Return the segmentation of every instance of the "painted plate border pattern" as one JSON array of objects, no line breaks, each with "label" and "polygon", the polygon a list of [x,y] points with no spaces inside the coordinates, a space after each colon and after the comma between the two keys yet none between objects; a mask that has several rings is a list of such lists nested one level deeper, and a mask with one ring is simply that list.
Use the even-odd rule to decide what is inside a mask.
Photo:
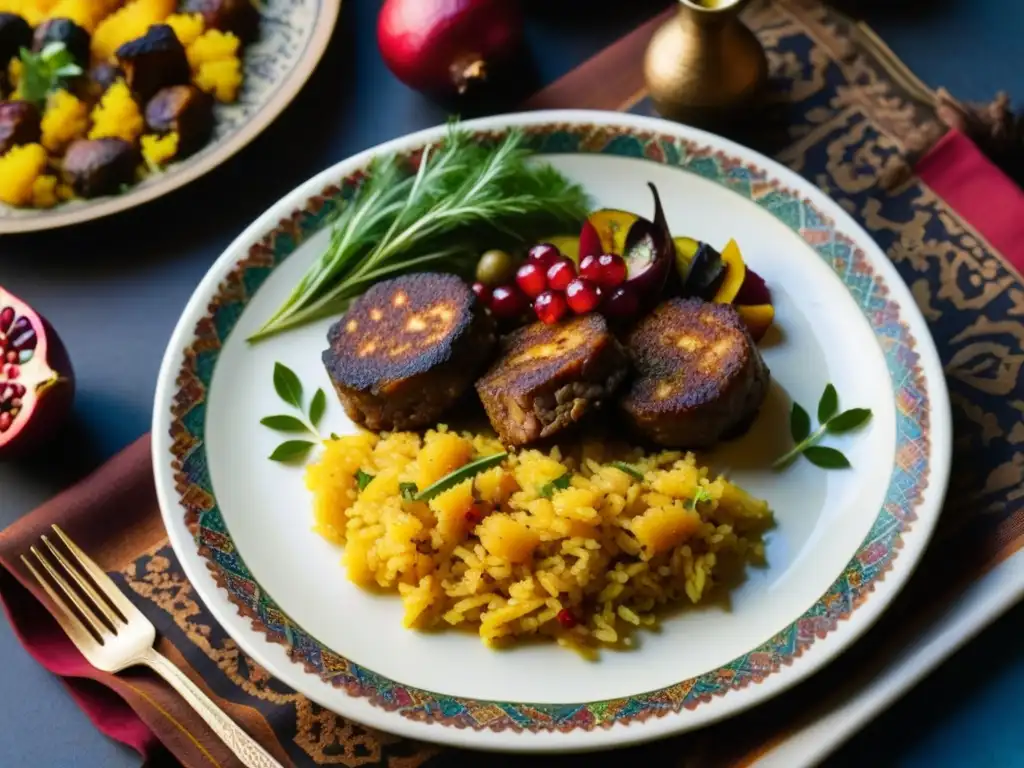
[{"label": "painted plate border pattern", "polygon": [[[575,124],[547,124],[525,128],[531,146],[541,154],[590,153],[636,158],[680,168],[720,184],[754,202],[799,234],[843,281],[866,317],[884,354],[893,388],[897,415],[895,462],[885,500],[859,549],[827,592],[801,617],[761,645],[717,669],[657,690],[605,701],[547,704],[483,701],[439,694],[405,685],[369,670],[329,650],[294,623],[258,585],[236,549],[219,510],[208,470],[204,442],[206,395],[223,341],[230,334],[247,303],[274,268],[295,251],[299,244],[326,225],[330,213],[352,196],[365,175],[360,170],[313,197],[279,224],[240,259],[219,287],[184,354],[176,382],[170,434],[175,488],[200,554],[220,586],[257,632],[287,648],[290,659],[339,689],[413,720],[459,728],[522,731],[558,731],[589,730],[679,712],[762,680],[793,661],[862,605],[890,568],[914,519],[929,477],[929,400],[912,336],[884,284],[852,240],[836,231],[832,220],[758,167],[693,141],[628,127]],[[505,134],[504,130],[477,133],[479,141],[494,141]]]}]

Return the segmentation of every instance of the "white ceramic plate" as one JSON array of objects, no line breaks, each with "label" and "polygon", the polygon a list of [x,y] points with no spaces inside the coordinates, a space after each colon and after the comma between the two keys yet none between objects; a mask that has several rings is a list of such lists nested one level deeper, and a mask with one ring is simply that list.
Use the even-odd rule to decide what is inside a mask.
[{"label": "white ceramic plate", "polygon": [[200,151],[133,186],[123,194],[87,200],[73,200],[51,209],[16,208],[0,203],[0,235],[53,229],[105,217],[151,201],[196,179],[220,165],[258,136],[289,104],[310,76],[323,54],[334,30],[342,0],[266,0],[261,6],[260,38],[246,47],[243,62],[245,79],[237,102],[215,106],[216,122],[213,137]]},{"label": "white ceramic plate", "polygon": [[[523,750],[597,749],[677,733],[732,714],[779,693],[840,653],[878,617],[914,570],[939,514],[949,471],[951,432],[948,398],[938,357],[914,300],[885,256],[841,208],[800,177],[746,148],[677,124],[611,112],[535,112],[476,121],[473,128],[501,133],[511,125],[525,125],[548,161],[583,183],[599,205],[644,212],[651,208],[648,180],[660,189],[673,231],[720,244],[735,236],[747,260],[772,288],[780,338],[763,350],[776,384],[753,431],[719,455],[741,485],[770,500],[779,524],[768,540],[768,569],[753,572],[733,596],[732,608],[692,610],[666,621],[661,634],[647,633],[632,652],[605,652],[596,664],[549,644],[495,653],[466,633],[421,634],[402,629],[398,598],[368,595],[347,582],[339,563],[341,552],[311,532],[311,504],[300,470],[266,460],[279,438],[257,422],[280,407],[270,378],[275,360],[294,368],[309,388],[331,386],[319,361],[329,320],[250,347],[244,340],[275,308],[328,241],[321,222],[324,203],[378,152],[408,151],[442,137],[443,127],[403,138],[340,163],[296,189],[246,230],[213,266],[187,306],[165,355],[156,395],[153,451],[158,492],[170,538],[190,579],[219,621],[244,650],[286,683],[341,715],[408,737],[486,749]],[[803,460],[781,475],[765,467],[787,445],[789,397],[812,411],[827,382],[836,384],[842,407],[870,407],[875,415],[866,430],[834,441],[854,463],[848,471],[823,471]],[[338,402],[329,404],[326,430],[352,431]]]}]

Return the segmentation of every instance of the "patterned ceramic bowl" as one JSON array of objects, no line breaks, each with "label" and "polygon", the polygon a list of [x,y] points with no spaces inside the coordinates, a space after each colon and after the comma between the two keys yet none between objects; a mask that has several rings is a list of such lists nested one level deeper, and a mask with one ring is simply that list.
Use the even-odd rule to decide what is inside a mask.
[{"label": "patterned ceramic bowl", "polygon": [[50,209],[17,209],[0,203],[0,235],[52,229],[96,219],[129,209],[162,196],[196,179],[224,162],[260,134],[288,105],[308,79],[325,50],[336,24],[342,0],[269,0],[261,5],[261,34],[259,39],[247,47],[244,60],[245,80],[237,102],[215,107],[216,123],[214,135],[203,149],[183,161],[171,164],[162,172],[151,176],[120,195],[86,200],[74,200]]}]

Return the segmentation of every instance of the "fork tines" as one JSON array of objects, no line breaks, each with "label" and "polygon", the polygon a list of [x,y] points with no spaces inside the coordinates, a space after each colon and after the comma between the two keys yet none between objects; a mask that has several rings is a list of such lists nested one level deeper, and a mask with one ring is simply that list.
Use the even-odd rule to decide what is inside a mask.
[{"label": "fork tines", "polygon": [[70,619],[76,620],[102,644],[104,634],[117,634],[119,625],[127,625],[128,610],[134,608],[103,570],[76,545],[71,541],[59,526],[53,524],[52,528],[63,547],[58,547],[45,533],[41,537],[42,547],[30,546],[30,553],[50,578],[45,578],[25,554],[20,557],[23,563],[58,607]]}]

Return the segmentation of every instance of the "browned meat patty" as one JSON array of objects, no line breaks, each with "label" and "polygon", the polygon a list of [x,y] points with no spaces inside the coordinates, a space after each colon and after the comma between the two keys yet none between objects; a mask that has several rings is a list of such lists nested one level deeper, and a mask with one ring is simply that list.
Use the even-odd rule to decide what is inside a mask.
[{"label": "browned meat patty", "polygon": [[551,325],[538,322],[515,331],[504,339],[501,356],[477,383],[476,388],[492,425],[506,446],[520,445],[551,436],[578,422],[588,414],[602,407],[626,377],[628,361],[623,348],[610,332],[603,317],[595,312]]},{"label": "browned meat patty", "polygon": [[721,440],[737,436],[746,431],[756,416],[768,391],[770,372],[739,315],[731,305],[707,303],[699,299],[672,299],[660,305],[631,331],[626,344],[635,370],[635,377],[620,404],[628,420],[639,434],[662,446],[693,449],[708,448]]},{"label": "browned meat patty", "polygon": [[329,347],[321,356],[345,411],[353,421],[371,430],[419,429],[433,424],[467,391],[491,359],[497,342],[493,321],[463,280],[454,275],[435,273],[416,273],[375,284],[353,303],[343,317],[328,330]]}]

